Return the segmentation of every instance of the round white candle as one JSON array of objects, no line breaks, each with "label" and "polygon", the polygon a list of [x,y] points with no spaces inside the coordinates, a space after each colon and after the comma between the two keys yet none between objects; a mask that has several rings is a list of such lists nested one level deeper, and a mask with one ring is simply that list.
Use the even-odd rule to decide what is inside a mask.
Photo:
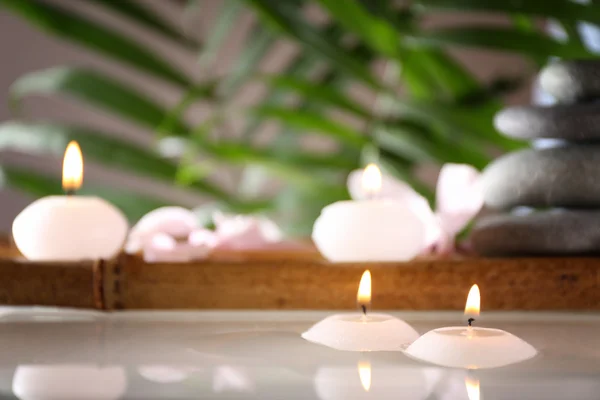
[{"label": "round white candle", "polygon": [[425,243],[425,231],[422,221],[409,209],[402,205],[390,200],[367,200],[358,202],[354,201],[340,201],[325,207],[316,221],[313,229],[312,238],[320,253],[328,260],[334,262],[385,262],[410,260],[419,254]]},{"label": "round white candle", "polygon": [[371,300],[371,274],[368,270],[363,273],[357,294],[357,300],[364,313],[360,314],[338,314],[327,317],[313,326],[307,331],[302,334],[303,339],[339,350],[352,351],[398,351],[419,337],[418,333],[407,323],[390,315],[366,313]]},{"label": "round white candle", "polygon": [[[418,255],[424,247],[426,242],[426,235],[425,226],[422,220],[413,210],[402,203],[387,199],[374,199],[355,201],[340,201],[329,205],[324,208],[313,226],[312,238],[317,248],[324,257],[333,262],[402,261],[411,259]],[[363,175],[363,187],[375,197],[381,185],[381,174],[375,165],[368,165]]]},{"label": "round white candle", "polygon": [[403,347],[417,339],[419,335],[410,325],[403,321],[390,315],[382,314],[370,314],[366,316],[358,313],[354,314],[338,314],[327,317],[313,326],[307,331],[302,334],[303,339],[339,350],[352,351],[400,351]]},{"label": "round white candle", "polygon": [[[536,349],[528,343],[504,330],[467,326],[465,327],[448,327],[436,329],[428,332],[415,341],[406,349],[405,354],[411,357],[438,365],[449,367],[474,369],[495,368],[520,362],[534,357],[537,353]],[[479,288],[474,284],[468,296],[466,311],[466,315],[478,315],[480,306]]]},{"label": "round white candle", "polygon": [[535,356],[537,352],[531,345],[519,338],[505,331],[496,329],[474,327],[471,331],[466,327],[446,327],[430,331],[418,339],[407,348],[406,354],[412,357],[438,365],[449,367],[477,369],[501,367],[526,360]]},{"label": "round white candle", "polygon": [[65,365],[55,366],[33,365],[19,365],[14,373],[12,384],[12,390],[15,396],[22,400],[55,399],[78,399],[98,399],[115,400],[123,397],[126,391],[127,381],[125,370],[121,367],[110,366],[104,367],[81,365]]},{"label": "round white candle", "polygon": [[[128,232],[128,223],[121,211],[111,204],[97,197],[66,195],[64,196],[48,196],[35,201],[24,209],[14,220],[12,230],[15,243],[20,252],[29,260],[75,260],[113,257],[121,248]],[[74,141],[67,147],[63,169],[63,187],[68,191],[73,191],[81,185],[83,173],[83,163],[79,149]]]}]

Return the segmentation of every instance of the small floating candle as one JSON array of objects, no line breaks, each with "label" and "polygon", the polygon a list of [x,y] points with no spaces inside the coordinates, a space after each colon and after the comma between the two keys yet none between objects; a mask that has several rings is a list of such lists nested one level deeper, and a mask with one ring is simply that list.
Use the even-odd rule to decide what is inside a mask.
[{"label": "small floating candle", "polygon": [[379,169],[375,164],[369,164],[362,173],[362,186],[367,198],[355,201],[339,201],[325,207],[316,221],[313,228],[312,239],[323,256],[333,262],[403,261],[412,259],[422,251],[426,243],[426,226],[420,216],[403,202],[381,197],[382,179]]},{"label": "small floating candle", "polygon": [[371,272],[367,270],[362,275],[357,296],[358,304],[363,313],[349,314],[338,314],[327,317],[302,334],[303,339],[339,350],[352,351],[400,351],[402,347],[418,338],[418,333],[406,322],[387,314],[372,314],[368,312],[371,301]]},{"label": "small floating candle", "polygon": [[448,367],[475,369],[499,367],[520,362],[534,357],[537,353],[536,349],[521,339],[503,330],[477,327],[472,326],[480,311],[480,293],[477,285],[473,285],[469,293],[465,310],[465,314],[468,319],[468,325],[464,327],[448,327],[436,329],[428,332],[415,341],[406,349],[405,353],[413,358]]},{"label": "small floating candle", "polygon": [[60,196],[48,196],[35,201],[24,209],[14,220],[12,230],[15,243],[22,254],[30,260],[51,261],[79,260],[84,259],[109,258],[117,254],[121,248],[127,235],[128,223],[121,211],[101,198],[88,196],[76,196],[75,191],[81,186],[83,178],[83,161],[80,149],[76,142],[70,142],[66,149],[63,165],[63,185],[66,195]]}]

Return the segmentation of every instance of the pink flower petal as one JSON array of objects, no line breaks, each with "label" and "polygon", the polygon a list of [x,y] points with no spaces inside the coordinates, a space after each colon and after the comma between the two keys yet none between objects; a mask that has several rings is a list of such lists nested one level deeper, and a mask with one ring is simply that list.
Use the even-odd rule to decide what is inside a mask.
[{"label": "pink flower petal", "polygon": [[436,210],[441,223],[442,228],[452,237],[459,233],[480,210],[483,205],[483,192],[480,177],[480,173],[472,166],[461,164],[445,164],[442,168],[438,180],[436,194],[437,205]]},{"label": "pink flower petal", "polygon": [[195,214],[189,210],[181,207],[161,207],[150,212],[143,216],[131,230],[124,250],[128,253],[135,253],[141,250],[145,245],[147,241],[157,233],[164,233],[176,238],[187,237],[191,231],[197,228],[198,224]]},{"label": "pink flower petal", "polygon": [[150,263],[165,262],[189,262],[192,258],[192,247],[187,243],[178,243],[171,235],[160,232],[152,236],[149,241],[144,244],[143,251],[143,257],[145,261]]},{"label": "pink flower petal", "polygon": [[219,240],[215,232],[207,229],[202,228],[194,231],[188,236],[188,240],[189,244],[195,247],[205,246],[206,247],[214,247],[218,244]]},{"label": "pink flower petal", "polygon": [[199,229],[192,232],[188,237],[188,243],[190,247],[190,258],[193,260],[198,260],[206,258],[219,244],[219,239],[215,233],[207,229]]},{"label": "pink flower petal", "polygon": [[170,251],[174,250],[177,244],[173,237],[163,232],[159,232],[152,236],[150,242],[150,246],[155,249],[159,251]]},{"label": "pink flower petal", "polygon": [[271,244],[281,242],[283,235],[275,223],[265,218],[261,217],[241,215],[228,215],[220,213],[215,213],[214,220],[216,226],[215,231],[218,238],[218,249],[238,250],[261,249]]}]

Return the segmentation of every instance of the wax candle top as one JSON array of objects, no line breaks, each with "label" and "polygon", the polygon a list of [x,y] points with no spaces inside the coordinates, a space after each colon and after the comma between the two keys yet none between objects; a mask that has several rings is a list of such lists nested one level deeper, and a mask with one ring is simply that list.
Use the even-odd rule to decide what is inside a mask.
[{"label": "wax candle top", "polygon": [[478,285],[474,284],[471,288],[468,295],[466,304],[465,309],[465,316],[472,318],[480,316],[480,306],[481,302],[480,295],[480,291]]},{"label": "wax candle top", "polygon": [[371,275],[369,270],[365,270],[363,274],[360,281],[359,286],[357,293],[357,302],[363,313],[366,317],[367,310],[371,302]]},{"label": "wax candle top", "polygon": [[382,178],[381,173],[379,169],[376,164],[370,163],[372,164],[368,164],[363,172],[361,180],[364,192],[367,194],[367,198],[375,198],[380,191],[382,186]]},{"label": "wax candle top", "polygon": [[83,158],[80,147],[76,141],[71,141],[68,145],[65,152],[63,162],[62,186],[65,193],[71,193],[77,190],[81,187],[83,180]]}]

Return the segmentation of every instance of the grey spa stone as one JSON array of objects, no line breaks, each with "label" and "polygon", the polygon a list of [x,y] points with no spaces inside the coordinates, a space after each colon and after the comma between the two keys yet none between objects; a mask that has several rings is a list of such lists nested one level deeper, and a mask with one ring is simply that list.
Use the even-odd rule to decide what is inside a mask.
[{"label": "grey spa stone", "polygon": [[600,145],[582,144],[536,150],[532,149],[526,149],[505,155],[491,163],[484,171],[482,176],[485,204],[489,207],[495,209],[506,209],[518,206],[547,207],[600,208]]},{"label": "grey spa stone", "polygon": [[475,251],[479,254],[485,256],[562,255],[579,255],[600,253],[600,211],[564,210],[551,210],[532,213],[528,215],[516,215],[510,214],[485,217],[478,221],[471,232],[471,240]]},{"label": "grey spa stone", "polygon": [[496,114],[494,124],[497,130],[510,137],[521,139],[552,138],[573,141],[579,141],[600,140],[600,103],[588,103],[590,104],[558,105],[546,107],[524,106],[509,107]]},{"label": "grey spa stone", "polygon": [[539,77],[541,87],[558,101],[564,103],[571,103],[591,100],[600,97],[600,60],[577,60],[573,61],[559,61],[551,64],[542,70]]}]

